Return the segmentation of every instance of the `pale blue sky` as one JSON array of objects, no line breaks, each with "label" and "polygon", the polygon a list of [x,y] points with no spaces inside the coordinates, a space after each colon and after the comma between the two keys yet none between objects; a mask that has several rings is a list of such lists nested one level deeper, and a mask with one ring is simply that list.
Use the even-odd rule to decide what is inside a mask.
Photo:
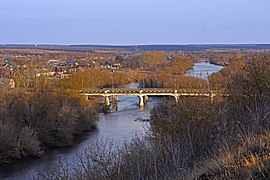
[{"label": "pale blue sky", "polygon": [[0,43],[42,43],[65,44],[183,44],[206,43],[270,43],[270,0],[0,0]]}]

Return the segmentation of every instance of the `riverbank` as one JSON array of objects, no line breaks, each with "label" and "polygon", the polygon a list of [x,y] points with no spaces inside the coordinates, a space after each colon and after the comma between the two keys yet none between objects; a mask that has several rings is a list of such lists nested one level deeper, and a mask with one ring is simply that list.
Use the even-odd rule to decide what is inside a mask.
[{"label": "riverbank", "polygon": [[210,62],[210,64],[221,66],[225,67],[229,66],[229,62],[227,61],[212,61],[214,60],[210,61],[212,60],[208,61]]},{"label": "riverbank", "polygon": [[[133,72],[112,72],[107,70],[89,69],[73,74],[67,79],[50,79],[46,77],[35,78],[34,76],[29,76],[31,69],[15,77],[16,84],[16,88],[12,89],[2,89],[0,96],[0,133],[0,138],[2,146],[0,148],[0,164],[5,163],[9,163],[15,160],[27,158],[34,156],[41,157],[47,149],[55,147],[72,146],[74,137],[81,134],[86,131],[90,131],[96,128],[96,124],[98,117],[95,105],[89,106],[91,101],[86,102],[77,92],[83,88],[96,87],[110,87],[125,84],[132,82],[134,76]],[[30,86],[34,91],[28,92]],[[24,83],[26,81],[29,83]]]},{"label": "riverbank", "polygon": [[[96,144],[96,142],[102,139],[104,140],[108,139],[113,140],[116,144],[120,145],[127,141],[131,141],[136,135],[141,136],[145,135],[145,129],[147,126],[147,122],[135,121],[138,119],[148,119],[150,115],[150,111],[153,107],[155,105],[159,103],[159,98],[149,98],[149,103],[141,112],[138,106],[138,98],[130,96],[120,96],[118,103],[118,111],[114,113],[105,114],[101,113],[99,115],[99,120],[97,123],[97,129],[76,138],[79,142],[75,142],[74,146],[70,147],[52,149],[44,156],[38,159],[30,159],[12,164],[8,164],[1,168],[2,172],[0,172],[0,178],[23,179],[28,179],[36,174],[37,171],[44,168],[48,165],[51,165],[57,163],[59,159],[65,159],[71,166],[75,166],[74,162],[77,156],[86,149],[90,147],[94,147]],[[127,86],[129,88],[136,88],[138,84],[136,83],[132,83]]]},{"label": "riverbank", "polygon": [[39,157],[43,155],[47,148],[69,146],[73,144],[74,137],[86,131],[90,131],[96,128],[96,122],[98,119],[97,113],[92,109],[86,107],[82,107],[79,102],[80,100],[61,91],[61,94],[48,92],[28,92],[18,88],[15,89],[1,92],[0,113],[1,114],[0,121],[0,138],[1,142],[0,153],[0,164],[13,162],[15,160],[33,157]]},{"label": "riverbank", "polygon": [[[76,142],[73,147],[61,148],[54,149],[49,152],[44,156],[38,159],[29,159],[22,162],[17,163],[8,165],[1,169],[0,178],[20,179],[29,179],[29,177],[35,176],[37,171],[44,169],[48,166],[52,166],[57,163],[60,159],[64,159],[68,163],[70,167],[76,166],[76,160],[78,155],[88,151],[89,147],[95,147],[98,141],[108,139],[112,140],[115,145],[119,146],[123,146],[125,142],[129,142],[137,136],[142,137],[148,132],[149,122],[145,122],[137,121],[135,120],[142,119],[150,119],[150,112],[154,106],[160,104],[161,99],[157,97],[150,97],[148,104],[144,108],[142,112],[137,105],[139,101],[137,97],[120,96],[118,103],[118,112],[110,113],[106,115],[102,113],[98,115],[100,120],[97,123],[97,129],[85,135],[78,137],[80,143]],[[132,83],[127,86],[127,88],[136,88],[138,84]],[[205,68],[209,66],[212,67],[212,65],[206,63],[204,66]],[[196,65],[195,71],[200,71]],[[217,69],[213,68],[215,69],[209,73],[213,72]]]},{"label": "riverbank", "polygon": [[[251,178],[258,179],[267,179],[270,174],[269,169],[270,165],[269,161],[270,151],[269,145],[270,130],[269,126],[270,116],[269,117],[270,99],[269,78],[265,80],[265,77],[270,77],[269,61],[262,59],[244,62],[243,66],[234,67],[235,70],[225,75],[238,77],[227,81],[226,91],[231,95],[229,97],[212,101],[208,98],[181,98],[178,104],[171,102],[162,103],[153,109],[150,120],[149,132],[147,137],[133,139],[130,143],[125,144],[125,146],[114,151],[107,148],[111,146],[111,142],[99,142],[96,147],[91,148],[79,157],[81,164],[71,169],[69,169],[61,162],[46,172],[41,172],[38,177],[56,177],[61,179],[67,175],[72,179],[135,179],[139,178],[144,179],[247,179]],[[257,67],[262,71],[257,71]],[[55,167],[59,167],[55,172]],[[252,74],[256,76],[250,76]]]}]

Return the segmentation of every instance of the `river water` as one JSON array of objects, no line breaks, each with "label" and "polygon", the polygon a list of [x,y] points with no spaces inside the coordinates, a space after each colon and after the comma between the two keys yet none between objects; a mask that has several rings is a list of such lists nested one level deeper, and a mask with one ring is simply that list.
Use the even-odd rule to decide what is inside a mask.
[{"label": "river water", "polygon": [[187,73],[188,76],[196,77],[200,77],[204,79],[206,79],[208,75],[212,74],[212,73],[220,71],[223,67],[224,66],[221,66],[208,63],[210,62],[204,61],[200,61],[202,62],[195,63],[194,68],[192,70],[188,70]]},{"label": "river water", "polygon": [[[0,179],[11,179],[20,180],[29,179],[35,175],[38,170],[42,169],[47,166],[51,166],[56,163],[57,163],[59,159],[64,159],[67,163],[72,165],[74,161],[77,157],[80,152],[85,149],[92,145],[95,145],[96,141],[101,139],[106,140],[112,140],[115,144],[120,145],[131,140],[136,136],[141,136],[145,134],[149,122],[138,121],[138,119],[149,119],[151,109],[156,105],[160,103],[160,98],[156,97],[150,97],[148,105],[144,107],[141,111],[138,106],[139,101],[138,97],[128,96],[120,96],[118,104],[118,111],[107,114],[100,114],[100,120],[98,124],[97,130],[94,131],[76,139],[76,143],[73,147],[54,149],[49,152],[44,156],[40,158],[31,159],[27,160],[22,160],[15,163],[2,166],[0,166]],[[220,66],[214,65],[204,62],[195,63],[194,70],[187,72],[191,76],[200,76],[205,79],[209,74],[219,71],[223,68]],[[133,83],[126,86],[129,88],[136,88],[137,84]]]}]

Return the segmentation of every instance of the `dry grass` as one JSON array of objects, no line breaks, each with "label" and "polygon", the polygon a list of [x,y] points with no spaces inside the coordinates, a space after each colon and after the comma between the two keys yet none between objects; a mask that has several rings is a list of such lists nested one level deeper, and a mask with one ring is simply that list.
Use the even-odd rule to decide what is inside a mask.
[{"label": "dry grass", "polygon": [[270,145],[269,147],[270,139],[270,132],[264,135],[251,135],[243,137],[237,145],[236,143],[236,147],[228,147],[220,152],[219,154],[214,157],[209,157],[208,160],[203,161],[197,164],[196,168],[189,170],[193,173],[186,175],[185,179],[268,179],[270,174]]}]

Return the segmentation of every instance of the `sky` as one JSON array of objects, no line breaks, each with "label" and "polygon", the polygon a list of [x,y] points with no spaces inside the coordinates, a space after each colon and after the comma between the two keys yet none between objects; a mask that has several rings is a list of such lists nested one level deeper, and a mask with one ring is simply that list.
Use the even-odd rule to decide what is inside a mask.
[{"label": "sky", "polygon": [[147,44],[203,44],[270,43],[270,0],[0,0],[0,44],[24,43],[31,44],[89,44],[124,45]]}]

